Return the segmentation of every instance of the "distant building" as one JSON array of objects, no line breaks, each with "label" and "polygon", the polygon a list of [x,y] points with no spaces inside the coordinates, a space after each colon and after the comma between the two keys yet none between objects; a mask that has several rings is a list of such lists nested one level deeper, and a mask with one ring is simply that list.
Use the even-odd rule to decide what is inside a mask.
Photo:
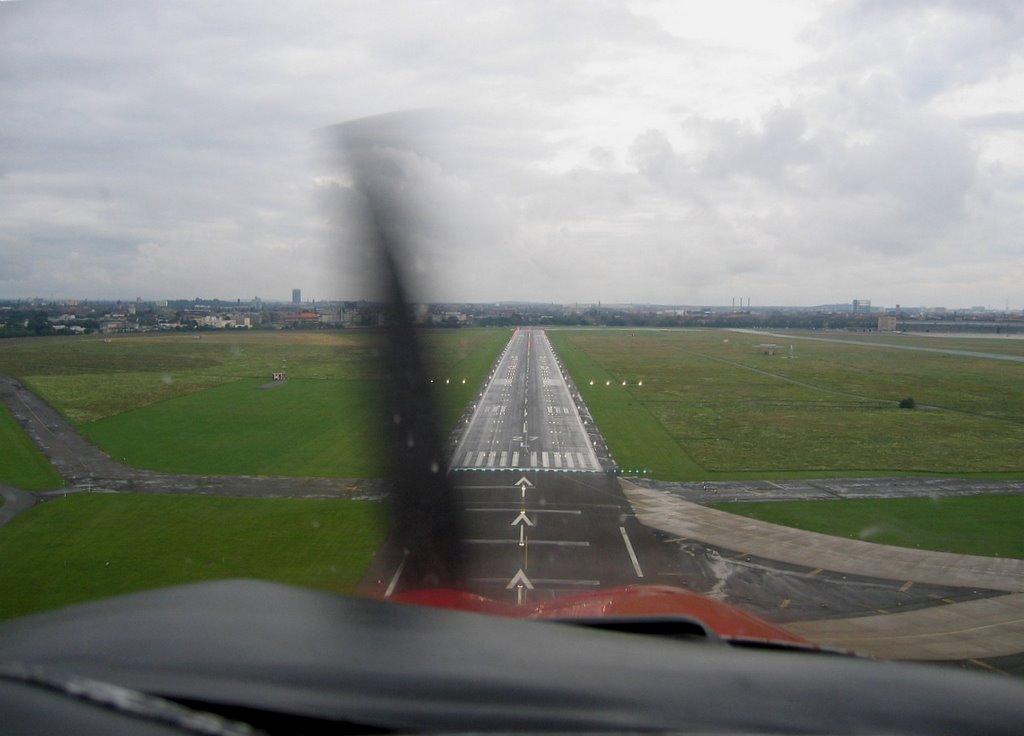
[{"label": "distant building", "polygon": [[896,329],[896,316],[879,316],[877,328],[879,332],[894,332]]},{"label": "distant building", "polygon": [[321,314],[310,311],[301,311],[282,314],[281,319],[282,323],[287,327],[301,327],[316,326],[321,324]]},{"label": "distant building", "polygon": [[292,289],[292,304],[299,304],[302,302],[301,293],[301,289]]},{"label": "distant building", "polygon": [[855,313],[871,313],[871,300],[855,299],[852,302],[852,311]]}]

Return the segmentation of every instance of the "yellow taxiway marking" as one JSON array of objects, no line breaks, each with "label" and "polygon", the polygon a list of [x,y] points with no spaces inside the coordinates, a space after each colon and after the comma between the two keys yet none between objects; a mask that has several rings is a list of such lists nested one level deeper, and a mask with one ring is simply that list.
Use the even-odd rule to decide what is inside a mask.
[{"label": "yellow taxiway marking", "polygon": [[912,581],[907,581],[899,588],[899,592],[905,592],[915,583]]},{"label": "yellow taxiway marking", "polygon": [[811,571],[807,574],[809,578],[817,575],[823,572],[823,568],[815,568],[815,569]]},{"label": "yellow taxiway marking", "polygon": [[780,608],[784,609],[788,608],[791,602],[791,598],[785,598],[780,605]]}]

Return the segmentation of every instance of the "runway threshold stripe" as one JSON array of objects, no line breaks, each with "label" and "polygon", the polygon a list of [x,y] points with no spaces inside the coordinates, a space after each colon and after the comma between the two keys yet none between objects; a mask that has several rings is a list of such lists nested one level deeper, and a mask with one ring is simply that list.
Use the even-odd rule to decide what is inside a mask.
[{"label": "runway threshold stripe", "polygon": [[619,529],[628,553],[637,576],[642,579],[644,576],[633,547],[626,531],[624,527],[620,526]]},{"label": "runway threshold stripe", "polygon": [[[576,547],[590,547],[590,541],[543,540],[531,540],[527,543],[531,546],[553,546]],[[519,545],[519,540],[515,538],[507,539],[469,539],[463,540],[467,544],[498,545]]]},{"label": "runway threshold stripe", "polygon": [[[540,585],[558,587],[595,587],[601,585],[601,581],[589,579],[545,579],[531,578],[531,582],[535,585]],[[499,584],[503,585],[508,582],[508,578],[488,577],[478,577],[474,578],[470,578],[469,582],[475,583],[492,584]]]},{"label": "runway threshold stripe", "polygon": [[[463,509],[467,512],[499,513],[514,513],[524,510],[518,506],[511,507],[493,507],[484,508],[474,507]],[[528,514],[559,514],[582,515],[582,511],[577,509],[529,509]]]}]

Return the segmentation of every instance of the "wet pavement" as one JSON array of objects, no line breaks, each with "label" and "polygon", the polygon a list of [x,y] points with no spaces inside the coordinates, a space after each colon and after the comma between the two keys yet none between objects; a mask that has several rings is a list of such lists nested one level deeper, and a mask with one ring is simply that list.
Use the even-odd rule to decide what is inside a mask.
[{"label": "wet pavement", "polygon": [[[709,594],[721,595],[818,644],[886,658],[924,660],[962,660],[973,666],[1006,671],[989,662],[994,658],[1010,658],[1003,663],[1016,671],[1024,651],[1024,560],[952,554],[891,546],[834,537],[761,522],[682,500],[677,493],[623,482],[623,488],[640,522],[660,530],[670,542],[684,543],[683,552],[697,559],[709,548],[718,550],[717,584]],[[821,577],[828,587],[807,582]],[[714,568],[713,564],[701,563],[698,568]]]}]

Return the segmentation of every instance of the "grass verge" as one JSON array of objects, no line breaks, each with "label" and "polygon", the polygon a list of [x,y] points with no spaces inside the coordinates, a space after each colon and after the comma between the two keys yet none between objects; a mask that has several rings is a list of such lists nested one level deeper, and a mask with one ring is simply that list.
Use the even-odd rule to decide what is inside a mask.
[{"label": "grass verge", "polygon": [[[580,390],[620,467],[652,470],[655,477],[672,480],[943,474],[956,476],[1019,477],[1024,473],[1024,394],[1020,390],[1024,364],[951,354],[914,352],[853,343],[801,342],[794,347],[768,344],[764,335],[715,330],[551,330],[548,334]],[[899,399],[914,396],[918,409],[900,409]]]},{"label": "grass verge", "polygon": [[[278,332],[140,336],[111,339],[44,339],[18,342],[0,356],[0,372],[18,376],[66,416],[88,438],[118,460],[143,468],[183,473],[347,477],[375,477],[380,475],[379,433],[381,424],[379,368],[373,355],[379,347],[380,334],[372,331],[344,332]],[[506,329],[424,330],[421,335],[443,434],[450,432],[510,336]],[[281,368],[287,372],[289,381],[268,390],[258,390]]]},{"label": "grass verge", "polygon": [[314,477],[379,477],[378,412],[376,383],[367,381],[292,380],[270,389],[261,389],[261,381],[248,379],[187,395],[84,425],[79,429],[93,442],[108,451],[116,458],[132,466],[179,473],[244,475],[284,475]]},{"label": "grass verge", "polygon": [[28,490],[43,490],[59,488],[63,485],[63,479],[40,452],[15,419],[5,405],[0,402],[0,483]]},{"label": "grass verge", "polygon": [[363,574],[384,537],[383,507],[377,503],[341,500],[271,499],[150,495],[84,494],[51,501],[33,508],[0,529],[0,618],[9,618],[89,600],[175,584],[236,577],[250,577],[342,592],[349,592]]},{"label": "grass verge", "polygon": [[1024,495],[991,495],[985,496],[894,499],[868,499],[792,502],[713,504],[712,508],[769,522],[826,534],[897,546],[976,555],[1024,558]]}]

